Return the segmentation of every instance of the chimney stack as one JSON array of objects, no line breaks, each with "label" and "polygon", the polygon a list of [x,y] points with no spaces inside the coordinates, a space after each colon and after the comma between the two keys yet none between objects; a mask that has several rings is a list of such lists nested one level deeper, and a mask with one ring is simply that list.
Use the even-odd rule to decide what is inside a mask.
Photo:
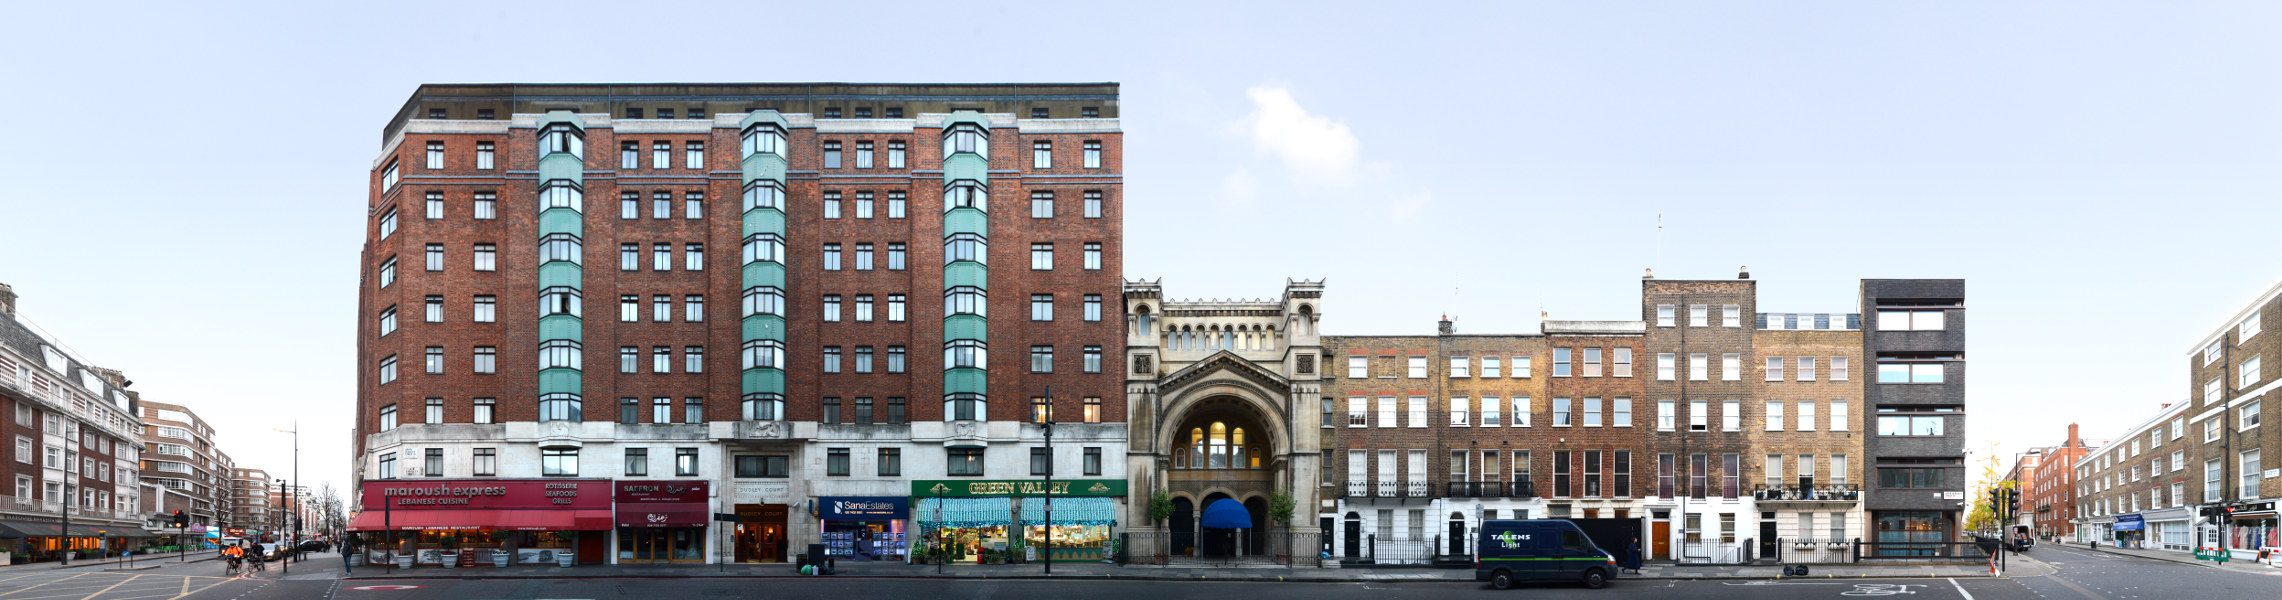
[{"label": "chimney stack", "polygon": [[1438,323],[1438,334],[1446,336],[1454,334],[1454,322],[1445,313]]},{"label": "chimney stack", "polygon": [[1747,265],[1739,266],[1738,280],[1747,280],[1751,279],[1750,273]]},{"label": "chimney stack", "polygon": [[16,311],[16,307],[17,297],[10,286],[4,283],[0,283],[0,315],[6,315],[13,316]]},{"label": "chimney stack", "polygon": [[2068,427],[2068,436],[2067,440],[2070,446],[2079,445],[2078,428],[2078,424],[2072,422]]}]

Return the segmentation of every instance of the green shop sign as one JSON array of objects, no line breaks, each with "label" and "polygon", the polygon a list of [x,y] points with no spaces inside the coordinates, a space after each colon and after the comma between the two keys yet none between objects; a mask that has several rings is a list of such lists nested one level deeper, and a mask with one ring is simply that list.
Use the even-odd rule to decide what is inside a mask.
[{"label": "green shop sign", "polygon": [[1010,497],[1033,496],[1120,497],[1127,494],[1127,482],[1123,480],[1094,479],[1052,481],[1051,488],[1044,480],[916,480],[912,482],[912,496],[919,498],[942,497]]}]

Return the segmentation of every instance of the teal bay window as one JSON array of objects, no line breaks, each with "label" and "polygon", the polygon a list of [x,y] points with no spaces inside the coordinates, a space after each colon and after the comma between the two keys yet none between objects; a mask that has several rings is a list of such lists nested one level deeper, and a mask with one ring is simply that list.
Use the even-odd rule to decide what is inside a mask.
[{"label": "teal bay window", "polygon": [[540,131],[538,149],[542,157],[557,153],[567,153],[583,159],[583,137],[578,127],[565,123],[556,123],[548,126]]}]

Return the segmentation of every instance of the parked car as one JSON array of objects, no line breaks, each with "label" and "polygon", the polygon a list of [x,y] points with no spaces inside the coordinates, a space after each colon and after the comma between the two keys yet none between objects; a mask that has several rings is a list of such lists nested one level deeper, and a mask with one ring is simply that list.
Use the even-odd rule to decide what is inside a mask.
[{"label": "parked car", "polygon": [[1574,523],[1564,520],[1494,520],[1482,522],[1476,542],[1476,581],[1488,581],[1494,589],[1509,589],[1516,581],[1579,581],[1589,588],[1599,589],[1620,572],[1616,558],[1600,548]]},{"label": "parked car", "polygon": [[329,551],[330,547],[329,542],[322,540],[308,540],[300,543],[296,548],[297,551],[304,552],[324,552]]}]

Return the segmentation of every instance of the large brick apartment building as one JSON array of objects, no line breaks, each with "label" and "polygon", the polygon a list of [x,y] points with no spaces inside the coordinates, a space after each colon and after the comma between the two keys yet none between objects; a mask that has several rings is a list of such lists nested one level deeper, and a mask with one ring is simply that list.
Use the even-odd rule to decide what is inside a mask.
[{"label": "large brick apartment building", "polygon": [[[138,460],[141,435],[135,412],[144,402],[121,372],[89,364],[25,320],[18,312],[18,296],[12,288],[0,283],[0,411],[10,443],[10,460],[0,460],[0,479],[13,482],[13,502],[0,503],[0,551],[11,553],[11,560],[52,560],[67,549],[91,554],[122,537],[146,537],[139,514]],[[70,512],[68,530],[64,526],[66,509]]]},{"label": "large brick apartment building", "polygon": [[[582,563],[782,561],[809,542],[828,542],[836,553],[894,559],[936,527],[963,551],[1044,535],[1045,525],[984,517],[1037,510],[992,483],[1052,476],[1075,483],[1053,514],[1063,546],[1100,549],[1109,524],[1125,516],[1126,409],[1115,364],[1126,353],[1119,318],[1123,195],[1116,84],[898,84],[422,85],[382,130],[380,154],[372,164],[358,319],[358,530],[460,528],[466,547],[545,549]],[[422,497],[476,493],[456,511],[435,510]],[[1057,422],[1050,456],[1039,417]],[[851,504],[879,508],[859,515],[832,512]],[[736,523],[712,523],[714,513],[737,514]]]},{"label": "large brick apartment building", "polygon": [[2239,560],[2253,558],[2261,550],[2282,550],[2282,527],[2276,527],[2276,499],[2282,496],[2282,471],[2267,450],[2282,452],[2282,434],[2262,424],[2282,415],[2282,403],[2269,403],[2264,395],[2282,386],[2276,370],[2264,368],[2265,356],[2282,357],[2282,336],[2264,333],[2264,323],[2282,323],[2282,284],[2275,285],[2203,337],[2187,354],[2187,400],[2166,404],[2157,413],[2101,448],[2090,451],[2076,467],[2076,538],[2183,551],[2199,548],[2229,548]]}]

